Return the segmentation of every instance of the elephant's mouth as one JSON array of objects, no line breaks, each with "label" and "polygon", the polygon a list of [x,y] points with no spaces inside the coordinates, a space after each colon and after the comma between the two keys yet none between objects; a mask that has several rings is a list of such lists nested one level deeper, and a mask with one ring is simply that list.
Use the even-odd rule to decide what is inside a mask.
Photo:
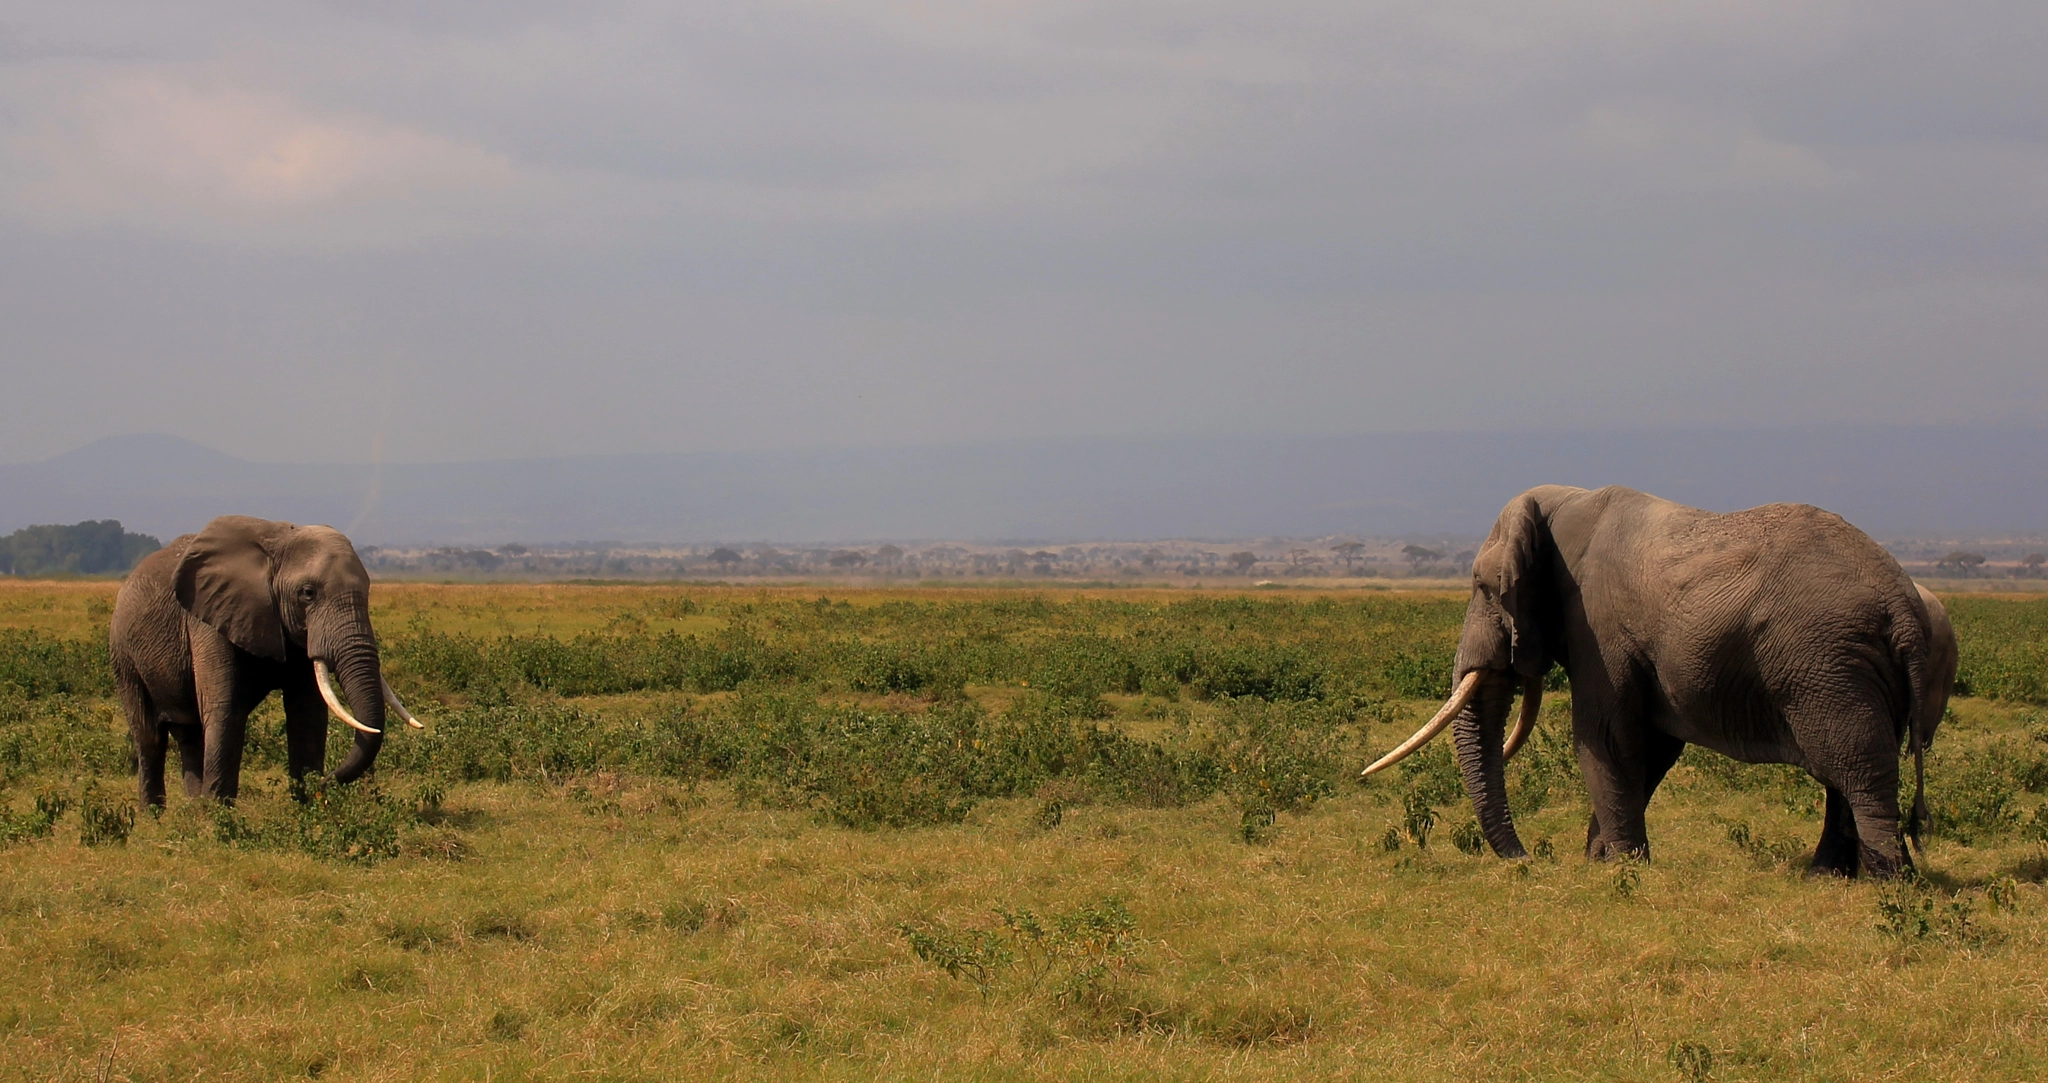
[{"label": "elephant's mouth", "polygon": [[[314,658],[313,665],[318,688],[330,711],[344,723],[363,733],[375,735],[383,732],[359,722],[341,702],[333,686],[331,672],[324,659]],[[423,725],[405,706],[386,680],[380,674],[378,680],[383,698],[411,727],[423,729]]]},{"label": "elephant's mouth", "polygon": [[[1405,741],[1361,772],[1362,779],[1398,763],[1431,741],[1467,709],[1478,692],[1487,672],[1477,669],[1468,672],[1440,711]],[[1514,756],[1530,736],[1540,712],[1542,695],[1542,677],[1524,678],[1522,706],[1515,728],[1504,740],[1502,758],[1504,763]]]}]

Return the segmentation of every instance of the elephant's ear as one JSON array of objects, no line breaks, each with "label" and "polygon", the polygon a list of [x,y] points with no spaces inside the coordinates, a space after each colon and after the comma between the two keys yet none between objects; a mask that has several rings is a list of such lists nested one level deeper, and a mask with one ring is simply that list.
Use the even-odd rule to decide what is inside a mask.
[{"label": "elephant's ear", "polygon": [[1547,520],[1533,493],[1523,493],[1505,507],[1476,558],[1473,574],[1492,588],[1500,602],[1512,641],[1511,663],[1517,672],[1529,677],[1540,676],[1549,666],[1536,604],[1546,588],[1543,575]]},{"label": "elephant's ear", "polygon": [[273,588],[274,555],[292,525],[241,516],[221,516],[211,521],[188,545],[177,570],[176,591],[180,605],[194,617],[218,631],[241,649],[262,657],[283,662],[286,656],[286,639]]}]

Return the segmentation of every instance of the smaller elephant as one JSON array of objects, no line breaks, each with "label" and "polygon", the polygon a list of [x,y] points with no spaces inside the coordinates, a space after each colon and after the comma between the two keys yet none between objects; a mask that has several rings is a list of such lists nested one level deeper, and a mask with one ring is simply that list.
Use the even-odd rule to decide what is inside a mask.
[{"label": "smaller elephant", "polygon": [[[1505,507],[1474,562],[1472,589],[1453,672],[1455,692],[1439,715],[1364,773],[1385,769],[1450,726],[1467,791],[1488,844],[1504,858],[1525,856],[1509,807],[1503,770],[1534,724],[1546,671],[1560,665],[1570,681],[1575,750],[1593,808],[1587,836],[1589,857],[1649,856],[1644,813],[1659,784],[1690,742],[1748,763],[1789,763],[1809,771],[1826,789],[1826,821],[1810,870],[1817,874],[1893,876],[1911,866],[1902,838],[1898,793],[1901,741],[1914,755],[1916,776],[1941,719],[1958,663],[1956,639],[1940,601],[1911,581],[1886,550],[1839,517],[1811,506],[1784,503],[1717,515],[1618,486],[1594,490],[1544,485],[1523,493]],[[1504,736],[1509,704],[1519,687],[1524,705],[1514,733]],[[1906,830],[1917,837],[1925,806],[1917,792]]]},{"label": "smaller elephant", "polygon": [[[241,516],[221,516],[143,559],[119,592],[111,620],[110,645],[116,684],[137,754],[140,798],[148,807],[164,805],[167,739],[178,741],[187,797],[208,796],[230,804],[237,796],[248,714],[273,691],[282,693],[286,719],[288,771],[295,783],[325,768],[329,711],[356,731],[354,746],[332,778],[348,783],[372,768],[382,745],[386,703],[411,726],[421,727],[385,681],[369,616],[369,577],[347,537],[330,527],[296,525]],[[332,684],[338,674],[354,711],[343,705]]]}]

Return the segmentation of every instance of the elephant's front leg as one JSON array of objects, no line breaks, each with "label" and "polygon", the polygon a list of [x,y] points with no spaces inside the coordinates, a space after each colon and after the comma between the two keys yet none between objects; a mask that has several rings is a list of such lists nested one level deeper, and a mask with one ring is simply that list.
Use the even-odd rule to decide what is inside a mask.
[{"label": "elephant's front leg", "polygon": [[194,620],[188,620],[188,639],[192,646],[194,686],[203,737],[196,741],[179,735],[189,793],[194,763],[198,763],[201,772],[200,793],[231,804],[238,792],[247,716],[254,703],[240,686],[244,677],[236,649],[223,635]]},{"label": "elephant's front leg", "polygon": [[1618,728],[1594,725],[1575,734],[1578,757],[1593,809],[1588,831],[1586,856],[1597,861],[1631,855],[1646,859],[1649,855],[1645,816],[1650,788],[1646,743],[1640,725]]},{"label": "elephant's front leg", "polygon": [[1586,853],[1589,859],[1603,860],[1625,856],[1647,858],[1649,853],[1640,772],[1610,753],[1597,752],[1583,745],[1579,749],[1580,764],[1593,809],[1589,822]]},{"label": "elephant's front leg", "polygon": [[205,728],[205,748],[202,760],[204,767],[203,792],[225,803],[232,803],[238,795],[240,774],[246,735],[247,711],[232,711],[217,720],[209,720]]},{"label": "elephant's front leg", "polygon": [[325,772],[329,714],[308,664],[302,677],[296,673],[283,690],[286,723],[288,772],[297,792],[307,774],[317,776]]}]

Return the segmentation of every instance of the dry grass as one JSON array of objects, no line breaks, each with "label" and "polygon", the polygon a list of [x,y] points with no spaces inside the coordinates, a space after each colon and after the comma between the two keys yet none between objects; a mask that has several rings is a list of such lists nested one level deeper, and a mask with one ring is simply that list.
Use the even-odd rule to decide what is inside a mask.
[{"label": "dry grass", "polygon": [[[1932,841],[1921,888],[1803,880],[1799,870],[1819,831],[1809,788],[1731,786],[1711,773],[1681,765],[1651,811],[1652,865],[1590,865],[1577,855],[1585,808],[1569,794],[1521,822],[1525,840],[1551,839],[1557,857],[1514,864],[1458,852],[1450,837],[1469,812],[1450,804],[1428,848],[1381,845],[1403,820],[1397,784],[1344,788],[1247,845],[1228,800],[1157,810],[1073,801],[1049,828],[1039,798],[984,801],[960,824],[880,832],[832,827],[806,811],[740,808],[726,786],[603,774],[544,784],[453,785],[435,822],[408,828],[399,858],[366,868],[216,842],[205,809],[176,800],[161,821],[143,817],[126,845],[80,846],[74,814],[51,837],[0,849],[0,1077],[137,1079],[867,1078],[1460,1079],[2036,1079],[2048,1074],[2048,852],[2020,826],[1970,845]],[[1034,983],[1030,965],[996,969],[987,994],[917,957],[900,928],[999,931],[998,908],[1051,914],[1119,898],[1136,922],[1131,955],[1080,996],[1059,997],[1057,972]],[[556,630],[603,627],[621,587],[379,587],[383,613],[478,630],[567,610]],[[1942,735],[1943,754],[2038,744],[2040,712],[1969,698]],[[0,592],[5,620],[80,621],[102,584],[68,584],[43,594]],[[1431,705],[1411,701],[1397,720],[1362,723],[1361,743],[1383,747]],[[246,779],[251,814],[286,802],[278,776]],[[17,811],[36,790],[75,779],[18,779],[4,796]],[[640,709],[625,695],[580,700],[597,714]]]}]

